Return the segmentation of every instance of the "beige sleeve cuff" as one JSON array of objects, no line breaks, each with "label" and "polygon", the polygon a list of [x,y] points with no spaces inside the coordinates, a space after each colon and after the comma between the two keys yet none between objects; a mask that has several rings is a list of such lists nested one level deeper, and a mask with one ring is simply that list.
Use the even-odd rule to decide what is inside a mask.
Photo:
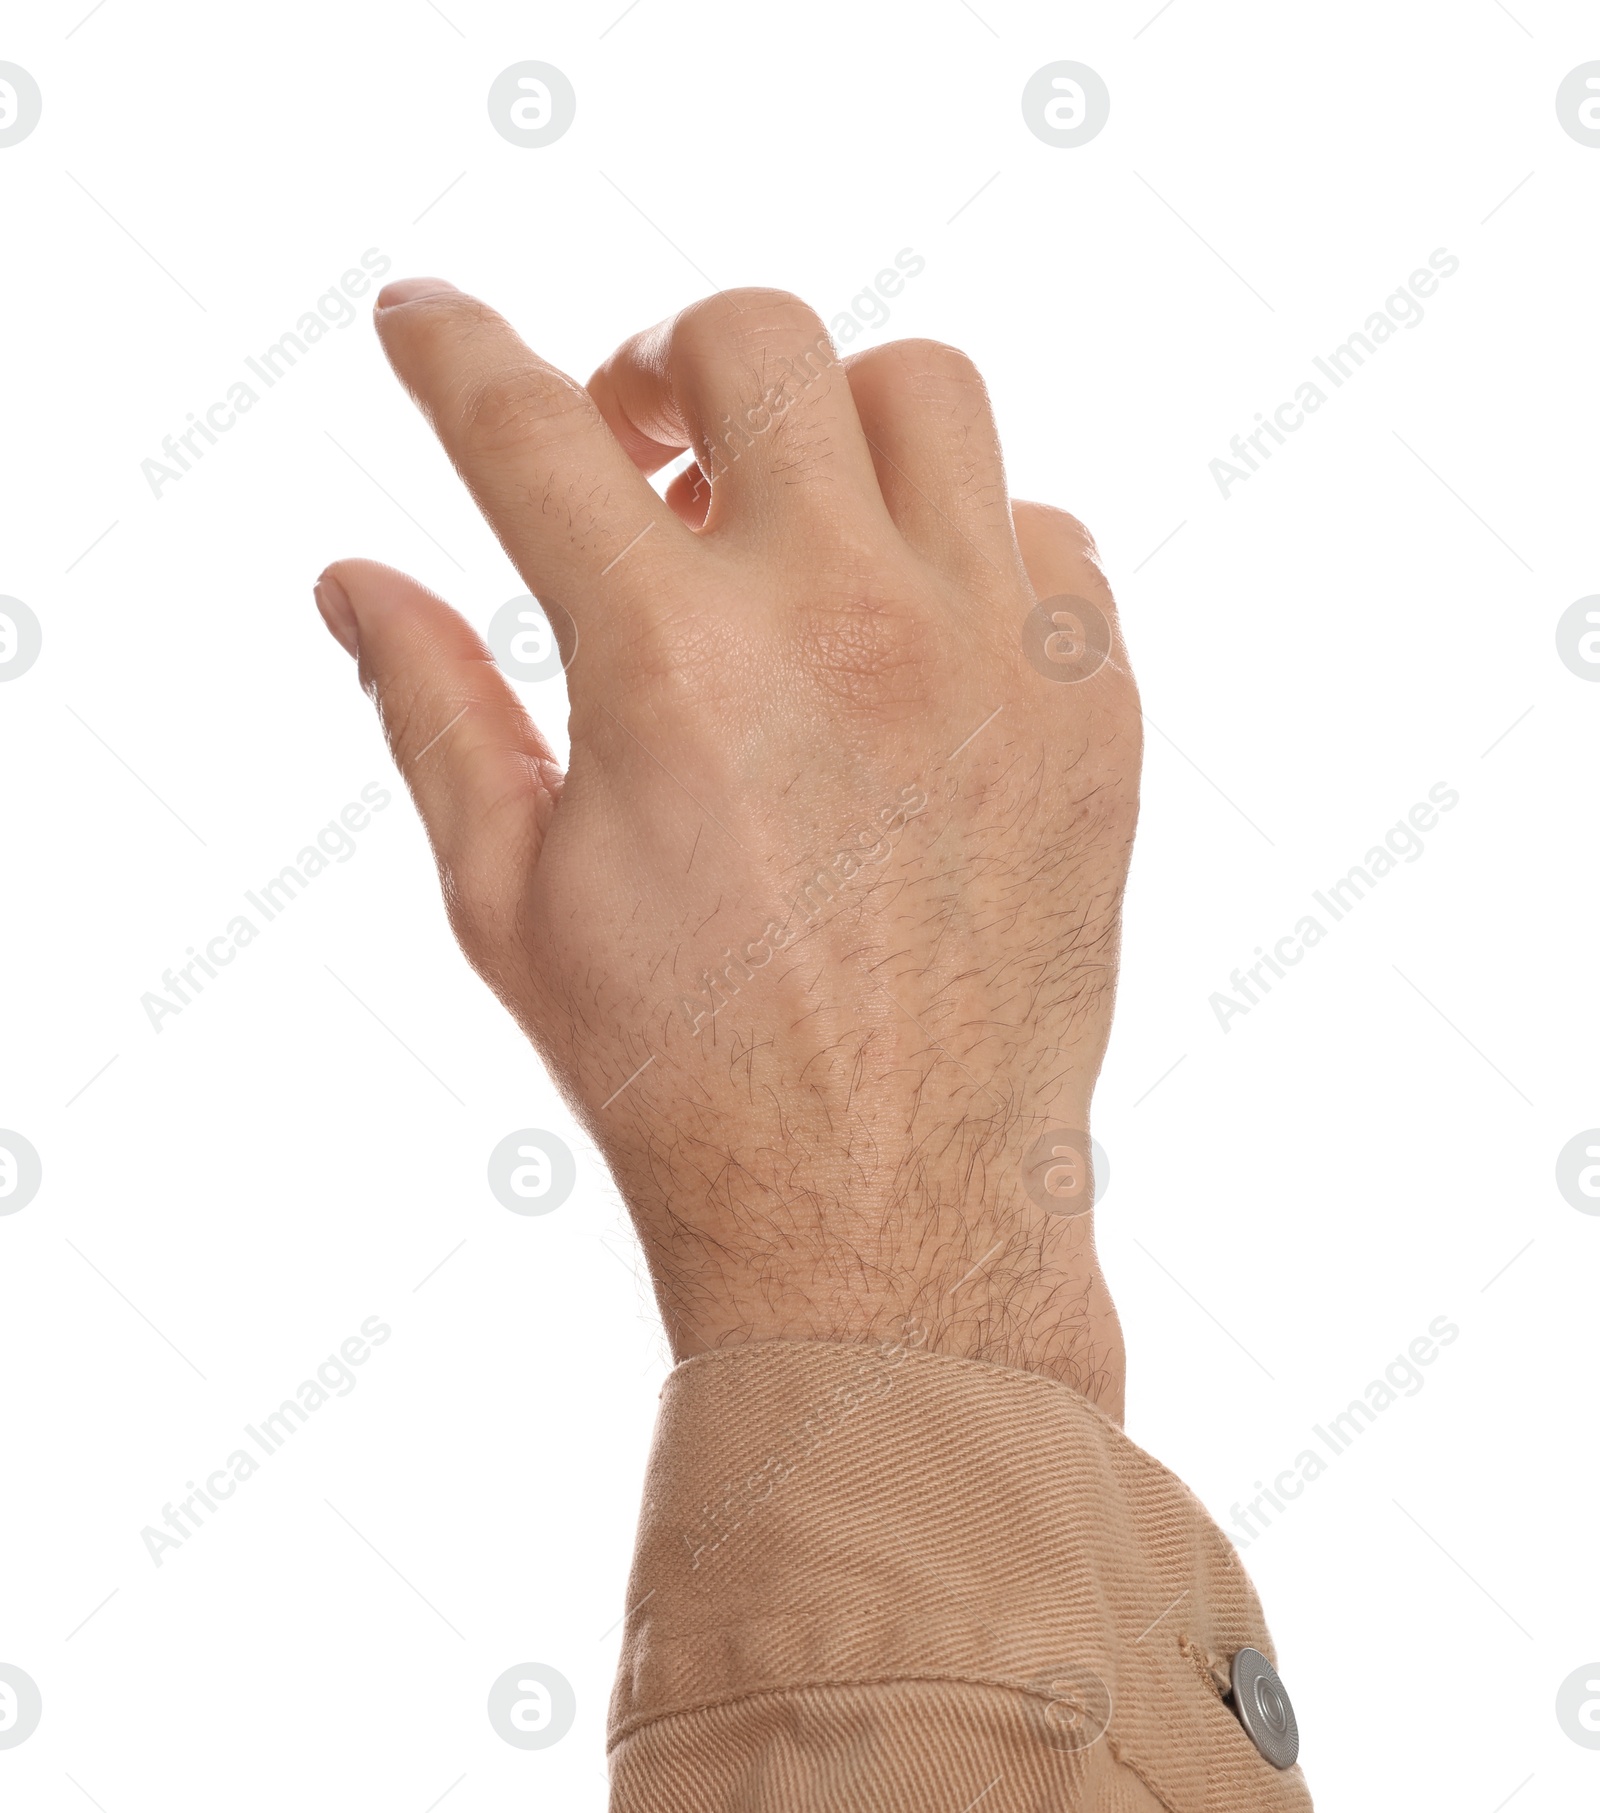
[{"label": "beige sleeve cuff", "polygon": [[614,1813],[1029,1813],[1046,1808],[1103,1813],[1303,1813],[1311,1803],[1299,1768],[1278,1772],[1260,1755],[1223,1699],[1231,1656],[1247,1645],[1274,1657],[1257,1598],[1233,1549],[1190,1492],[1084,1398],[1045,1377],[907,1348],[775,1343],[734,1348],[686,1361],[667,1380],[650,1464],[609,1731]]}]

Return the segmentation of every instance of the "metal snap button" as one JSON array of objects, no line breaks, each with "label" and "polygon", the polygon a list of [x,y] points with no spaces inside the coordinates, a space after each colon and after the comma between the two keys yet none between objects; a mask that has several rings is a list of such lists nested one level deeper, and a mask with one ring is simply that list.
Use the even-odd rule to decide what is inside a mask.
[{"label": "metal snap button", "polygon": [[1231,1698],[1236,1715],[1260,1754],[1277,1770],[1292,1768],[1298,1757],[1299,1742],[1298,1727],[1292,1704],[1274,1667],[1260,1651],[1246,1647],[1235,1654],[1231,1666]]}]

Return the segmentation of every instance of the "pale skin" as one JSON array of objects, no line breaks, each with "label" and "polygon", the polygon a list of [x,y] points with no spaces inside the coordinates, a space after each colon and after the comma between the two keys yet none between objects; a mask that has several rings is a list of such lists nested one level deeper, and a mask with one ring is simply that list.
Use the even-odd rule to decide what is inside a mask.
[{"label": "pale skin", "polygon": [[[565,774],[472,627],[418,582],[369,560],[336,561],[316,585],[322,617],[358,665],[432,841],[452,927],[472,962],[522,1026],[609,1164],[638,1228],[674,1354],[771,1339],[903,1343],[1049,1373],[1122,1416],[1124,1351],[1086,1213],[1026,1185],[1043,1134],[1085,1129],[1112,1017],[1122,897],[1137,810],[1142,718],[1108,588],[1086,530],[1064,511],[1009,499],[989,396],[966,356],[932,341],[893,342],[840,361],[811,310],[777,290],[723,293],[626,342],[583,388],[535,355],[493,310],[437,279],[406,279],[381,292],[374,317],[383,347],[531,592],[547,604],[569,663],[571,757]],[[1024,629],[1037,600],[1086,599],[1111,627],[1110,656],[1079,682],[1062,683],[1027,658]],[[698,461],[660,496],[645,479],[687,448]]]}]

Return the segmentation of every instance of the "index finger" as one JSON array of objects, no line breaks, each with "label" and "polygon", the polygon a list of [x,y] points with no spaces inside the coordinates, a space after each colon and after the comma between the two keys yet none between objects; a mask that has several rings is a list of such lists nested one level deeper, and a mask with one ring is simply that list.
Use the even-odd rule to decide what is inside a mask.
[{"label": "index finger", "polygon": [[536,355],[495,310],[439,279],[416,278],[389,284],[378,296],[374,319],[384,348],[397,375],[423,411],[494,532],[533,593],[559,601],[581,625],[589,652],[637,634],[639,612],[704,550],[636,469],[582,386]]}]

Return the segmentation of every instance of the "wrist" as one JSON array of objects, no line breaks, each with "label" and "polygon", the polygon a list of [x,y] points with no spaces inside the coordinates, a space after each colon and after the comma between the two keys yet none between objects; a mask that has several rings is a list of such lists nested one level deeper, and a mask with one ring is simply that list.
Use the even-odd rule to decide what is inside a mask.
[{"label": "wrist", "polygon": [[[657,1295],[675,1358],[751,1343],[781,1341],[906,1345],[1044,1374],[1067,1384],[1119,1420],[1123,1406],[1124,1358],[1120,1325],[1095,1254],[1086,1138],[1056,1134],[1018,1142],[1004,1159],[939,1177],[922,1174],[914,1197],[874,1204],[869,1180],[859,1179],[854,1193],[808,1191],[784,1204],[781,1224],[741,1209],[689,1230],[679,1219],[669,1240],[645,1238]],[[1081,1142],[1086,1162],[1074,1177],[1072,1153]],[[659,1219],[640,1217],[646,1230]]]}]

